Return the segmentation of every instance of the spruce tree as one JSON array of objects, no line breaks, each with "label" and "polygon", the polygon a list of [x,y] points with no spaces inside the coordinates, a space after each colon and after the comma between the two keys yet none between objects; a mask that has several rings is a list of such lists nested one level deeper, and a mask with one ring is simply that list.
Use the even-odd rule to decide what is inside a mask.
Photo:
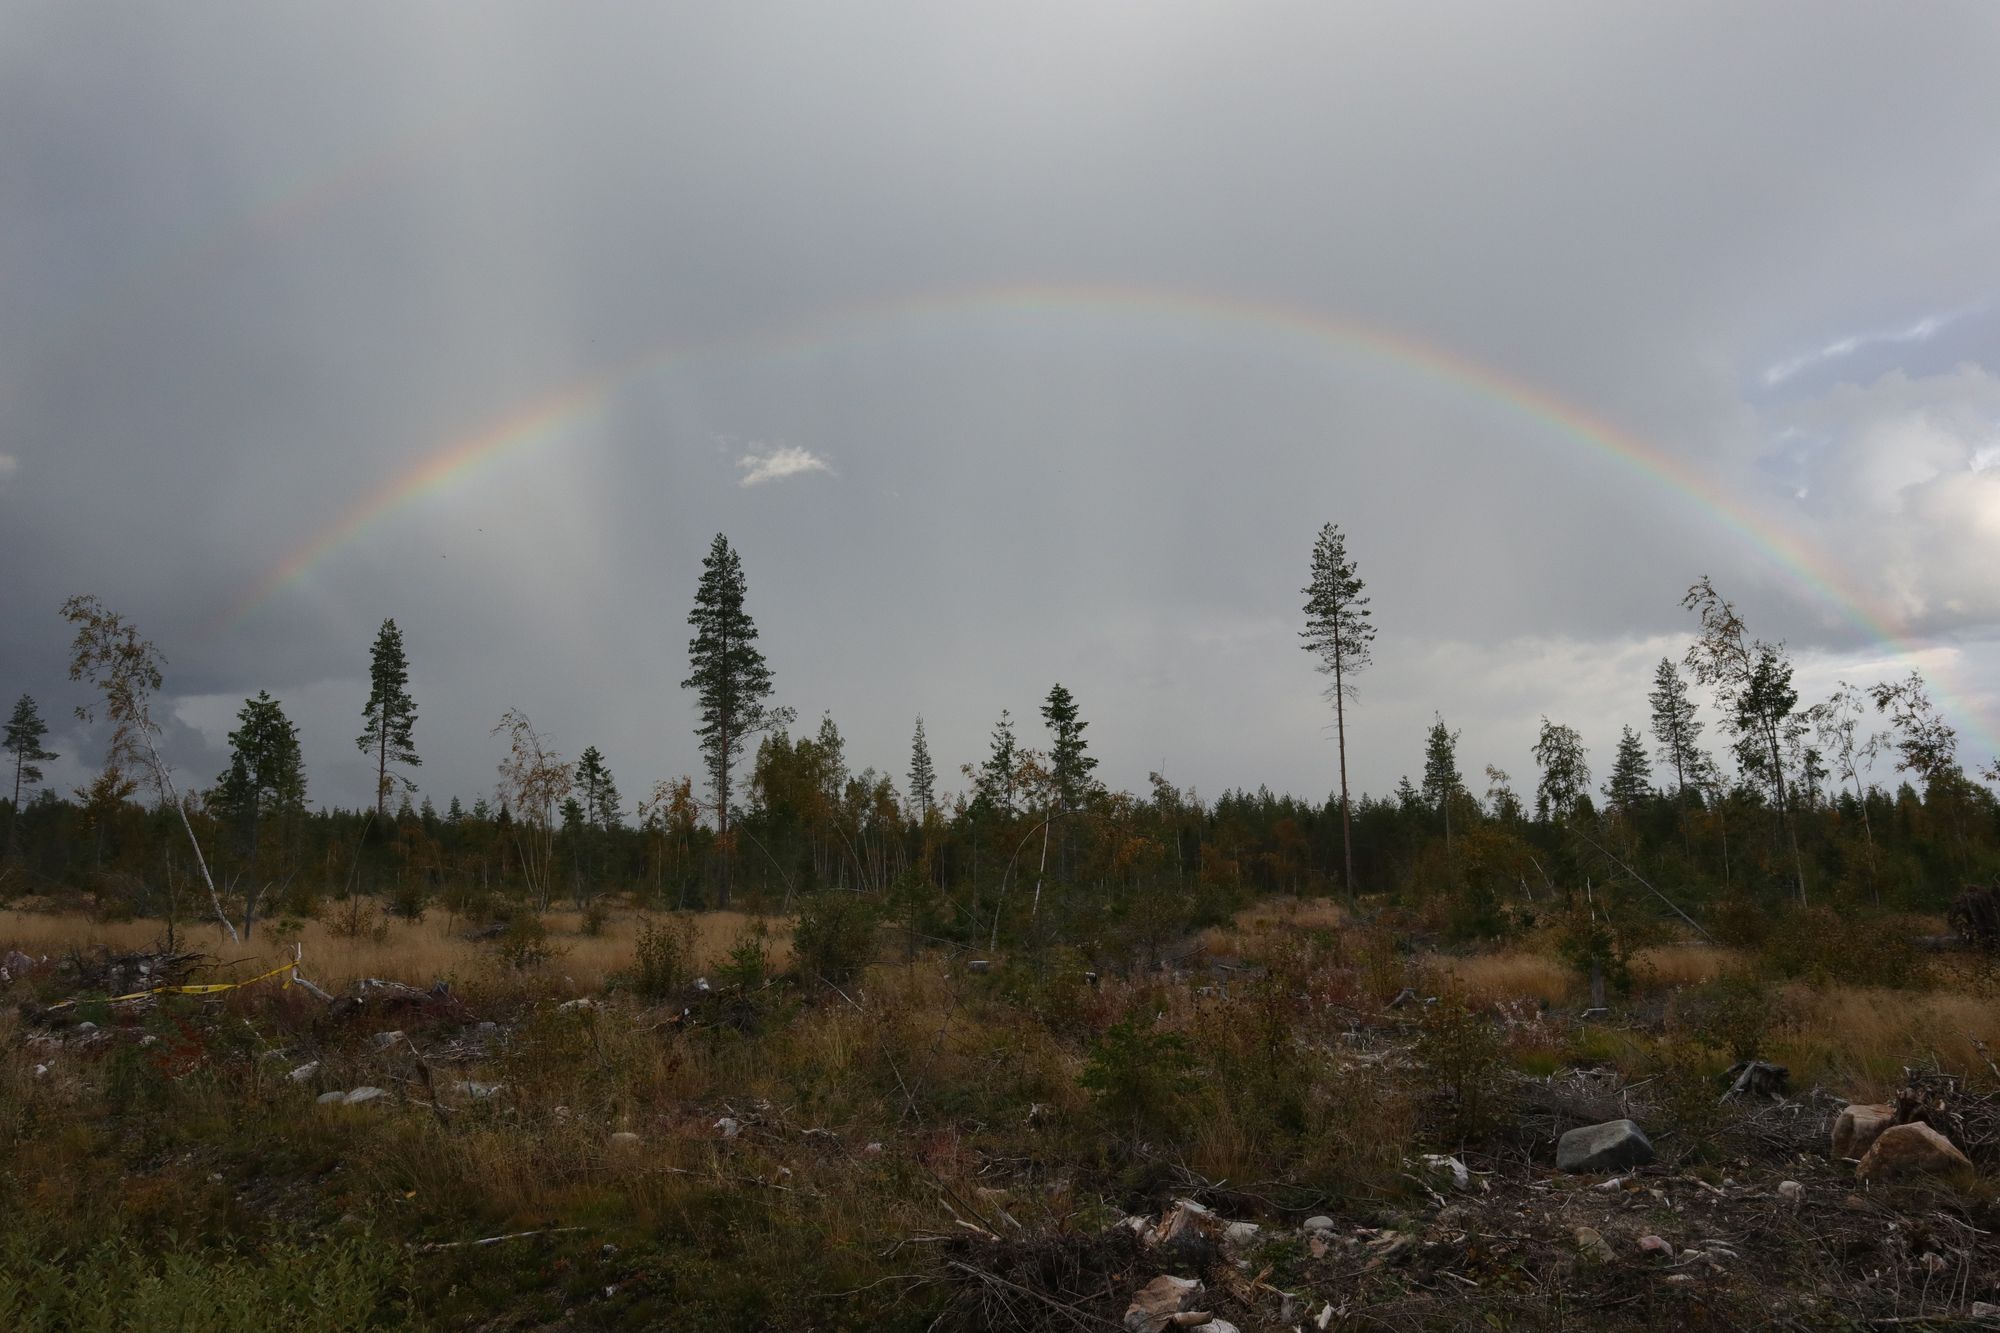
[{"label": "spruce tree", "polygon": [[1304,589],[1306,628],[1302,631],[1303,647],[1319,659],[1318,669],[1333,678],[1325,693],[1335,706],[1339,763],[1345,887],[1351,904],[1356,896],[1353,863],[1352,826],[1345,756],[1345,703],[1354,695],[1353,676],[1371,663],[1374,634],[1363,583],[1346,551],[1344,534],[1330,522],[1321,529],[1312,552],[1310,580]]},{"label": "spruce tree", "polygon": [[1452,842],[1452,807],[1463,790],[1463,779],[1457,767],[1456,748],[1459,733],[1448,729],[1439,714],[1434,714],[1434,721],[1426,736],[1424,773],[1422,787],[1424,801],[1441,817],[1445,840],[1447,866],[1451,864]]},{"label": "spruce tree", "polygon": [[1018,764],[1016,744],[1010,712],[1004,708],[992,734],[989,757],[982,765],[975,781],[975,799],[985,809],[1006,816],[1013,815]]},{"label": "spruce tree", "polygon": [[920,823],[927,819],[935,802],[935,770],[928,748],[923,719],[918,715],[913,736],[909,774],[910,804]]},{"label": "spruce tree", "polygon": [[1087,753],[1087,746],[1082,734],[1089,724],[1079,720],[1079,711],[1073,696],[1059,683],[1052,686],[1041,711],[1043,718],[1051,733],[1051,775],[1059,808],[1066,812],[1079,808],[1089,789],[1090,775],[1099,762]]},{"label": "spruce tree", "polygon": [[605,833],[613,832],[622,826],[621,798],[613,776],[600,752],[593,745],[583,751],[575,766],[576,795],[580,799],[586,823],[592,828]]},{"label": "spruce tree", "polygon": [[417,711],[408,691],[408,665],[401,634],[393,619],[384,619],[371,650],[370,694],[364,709],[365,730],[356,741],[359,751],[374,755],[377,765],[377,820],[387,819],[387,796],[398,781],[406,792],[416,790],[414,782],[391,772],[391,765],[421,766],[421,760],[413,748],[412,730]]},{"label": "spruce tree", "polygon": [[750,735],[790,723],[790,711],[766,706],[772,690],[772,675],[756,645],[757,630],[745,608],[746,583],[740,559],[720,532],[707,554],[688,621],[695,632],[689,643],[690,673],[681,686],[696,691],[701,722],[697,734],[707,767],[724,866],[719,903],[728,907],[731,892],[730,809],[733,769]]},{"label": "spruce tree", "polygon": [[1618,813],[1628,818],[1636,817],[1640,805],[1651,793],[1649,774],[1650,763],[1639,733],[1632,727],[1625,725],[1622,729],[1611,772],[1603,791],[1611,807]]},{"label": "spruce tree", "polygon": [[237,825],[244,840],[247,877],[241,929],[244,940],[251,937],[261,885],[258,863],[263,828],[268,819],[289,817],[303,811],[306,783],[297,729],[286,717],[279,702],[262,690],[255,699],[246,699],[238,715],[239,727],[228,736],[232,756],[230,768],[218,779],[219,806]]},{"label": "spruce tree", "polygon": [[1654,688],[1648,696],[1652,734],[1661,747],[1660,758],[1674,771],[1676,796],[1681,796],[1695,777],[1695,747],[1704,725],[1696,718],[1696,707],[1676,666],[1671,659],[1663,657],[1655,669]]}]

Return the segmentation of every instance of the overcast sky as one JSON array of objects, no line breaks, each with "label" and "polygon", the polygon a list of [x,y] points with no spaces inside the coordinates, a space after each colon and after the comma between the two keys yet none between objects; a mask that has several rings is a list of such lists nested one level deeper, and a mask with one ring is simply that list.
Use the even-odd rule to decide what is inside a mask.
[{"label": "overcast sky", "polygon": [[[371,636],[392,615],[410,648],[423,788],[439,801],[491,792],[501,711],[521,707],[569,753],[600,746],[628,796],[697,766],[684,623],[705,548],[720,529],[740,551],[780,702],[841,724],[852,761],[903,773],[916,714],[953,785],[1005,706],[1039,744],[1038,703],[1056,680],[1077,695],[1107,782],[1141,789],[1151,768],[1207,793],[1257,783],[1322,798],[1337,779],[1319,680],[1298,644],[1300,589],[1319,524],[1340,523],[1373,597],[1380,638],[1349,729],[1357,785],[1380,793],[1417,768],[1433,709],[1458,730],[1470,784],[1492,762],[1532,788],[1531,741],[1542,713],[1581,729],[1601,777],[1622,723],[1644,726],[1651,666],[1687,643],[1680,593],[1709,573],[1763,635],[1791,643],[1807,694],[1923,665],[1983,763],[2000,709],[2000,17],[1990,4],[1077,4],[21,4],[0,4],[0,694],[41,700],[65,789],[100,763],[102,738],[70,720],[62,598],[93,591],[167,653],[171,754],[201,783],[226,766],[224,737],[244,696],[268,688],[301,725],[316,805],[369,800],[370,768],[356,749]],[[337,537],[362,506],[471,440],[511,442]],[[1583,415],[1652,456],[1636,467],[1561,424]],[[1661,470],[1735,507],[1727,521]]]}]

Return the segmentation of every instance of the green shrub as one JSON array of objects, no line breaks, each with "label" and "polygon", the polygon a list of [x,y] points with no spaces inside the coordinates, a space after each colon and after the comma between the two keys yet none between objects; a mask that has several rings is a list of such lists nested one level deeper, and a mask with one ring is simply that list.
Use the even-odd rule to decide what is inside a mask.
[{"label": "green shrub", "polygon": [[1449,1134],[1459,1140],[1477,1136],[1490,1127],[1504,1063],[1501,1037],[1491,1015],[1470,1008],[1462,997],[1448,994],[1424,1009],[1419,1019],[1415,1054],[1429,1077],[1431,1095],[1443,1112]]},{"label": "green shrub", "polygon": [[113,1237],[80,1254],[38,1244],[26,1228],[10,1228],[0,1243],[0,1327],[24,1333],[153,1333],[160,1330],[200,1330],[204,1333],[265,1333],[273,1329],[312,1333],[406,1326],[409,1312],[402,1293],[411,1279],[410,1262],[401,1248],[367,1238],[279,1240],[259,1247],[254,1256],[199,1247],[171,1236],[159,1252],[148,1252],[126,1237]]},{"label": "green shrub", "polygon": [[1180,1036],[1143,1025],[1129,1018],[1109,1028],[1095,1044],[1079,1083],[1091,1095],[1101,1113],[1117,1128],[1138,1133],[1171,1129],[1178,1124],[1179,1101],[1192,1085],[1193,1060]]},{"label": "green shrub", "polygon": [[514,912],[507,921],[505,931],[493,941],[494,951],[504,965],[515,971],[528,970],[561,956],[564,950],[549,939],[546,927],[539,914],[524,908]]},{"label": "green shrub", "polygon": [[633,990],[648,1000],[661,1000],[689,984],[693,976],[694,924],[689,918],[671,918],[662,922],[650,922],[642,926],[637,934],[634,965],[629,978]]},{"label": "green shrub", "polygon": [[858,895],[829,890],[803,898],[794,938],[795,971],[803,980],[817,980],[836,987],[844,986],[874,959],[876,916],[872,905]]}]

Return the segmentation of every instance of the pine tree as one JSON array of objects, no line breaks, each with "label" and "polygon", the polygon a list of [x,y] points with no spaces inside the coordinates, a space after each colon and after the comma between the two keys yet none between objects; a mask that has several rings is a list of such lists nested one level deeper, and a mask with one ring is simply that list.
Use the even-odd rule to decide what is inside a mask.
[{"label": "pine tree", "polygon": [[257,870],[263,826],[268,819],[289,817],[303,811],[306,785],[297,729],[286,717],[279,702],[262,690],[255,699],[247,699],[238,714],[239,727],[228,736],[232,754],[231,766],[218,780],[219,805],[240,827],[246,845],[245,862],[248,871],[242,920],[242,937],[250,939],[262,883]]},{"label": "pine tree", "polygon": [[384,619],[371,650],[370,694],[364,709],[365,730],[357,740],[358,750],[374,755],[377,763],[377,820],[386,819],[388,795],[398,781],[406,792],[416,790],[414,782],[391,772],[391,765],[422,766],[413,746],[412,731],[417,712],[408,691],[408,665],[401,634],[393,619]]},{"label": "pine tree", "polygon": [[41,747],[48,730],[32,698],[25,693],[16,704],[4,730],[4,739],[0,739],[0,748],[13,755],[15,767],[12,802],[6,850],[12,854],[21,810],[21,795],[24,786],[31,786],[44,781],[41,763],[57,759],[59,755]]},{"label": "pine tree", "polygon": [[935,799],[935,771],[928,748],[923,719],[920,714],[916,720],[912,743],[909,777],[910,804],[920,822],[927,819],[933,807]]},{"label": "pine tree", "polygon": [[1066,812],[1080,807],[1090,785],[1090,774],[1097,766],[1098,761],[1087,753],[1087,746],[1082,734],[1089,724],[1079,720],[1079,711],[1073,696],[1060,683],[1053,685],[1040,712],[1051,733],[1051,776],[1059,809]]},{"label": "pine tree", "polygon": [[41,744],[48,730],[33,699],[25,693],[17,702],[4,730],[4,739],[0,739],[0,747],[14,756],[13,806],[17,814],[21,806],[22,787],[40,784],[44,776],[39,764],[59,758],[59,754],[43,749]]},{"label": "pine tree", "polygon": [[1635,817],[1641,804],[1651,793],[1649,774],[1650,763],[1639,733],[1629,725],[1622,728],[1611,772],[1603,791],[1612,809],[1628,818]]},{"label": "pine tree", "polygon": [[696,732],[706,761],[724,867],[719,902],[729,906],[733,869],[729,835],[733,769],[750,735],[790,723],[790,710],[768,708],[766,701],[773,690],[771,673],[755,643],[758,631],[744,607],[746,583],[740,559],[718,532],[707,555],[688,620],[695,633],[689,644],[690,671],[681,688],[696,690],[701,723]]},{"label": "pine tree", "polygon": [[1324,525],[1313,549],[1310,580],[1304,589],[1306,626],[1301,635],[1304,649],[1317,655],[1321,672],[1333,678],[1325,694],[1334,702],[1339,763],[1345,886],[1351,903],[1358,892],[1354,881],[1351,810],[1345,755],[1345,704],[1353,695],[1352,677],[1371,663],[1374,631],[1362,582],[1346,552],[1344,535],[1331,523]]}]

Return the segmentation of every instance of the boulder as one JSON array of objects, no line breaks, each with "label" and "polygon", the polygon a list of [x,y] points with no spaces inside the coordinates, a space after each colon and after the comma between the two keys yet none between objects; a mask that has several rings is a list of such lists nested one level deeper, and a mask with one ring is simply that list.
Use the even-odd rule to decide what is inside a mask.
[{"label": "boulder", "polygon": [[1303,1224],[1303,1230],[1308,1233],[1324,1233],[1333,1231],[1335,1224],[1330,1217],[1323,1215],[1316,1215],[1307,1219]]},{"label": "boulder", "polygon": [[337,1104],[344,1101],[347,1095],[345,1091],[337,1089],[320,1094],[316,1099],[317,1103],[323,1105]]},{"label": "boulder", "polygon": [[1857,1178],[1868,1181],[1890,1179],[1912,1174],[1947,1174],[1972,1167],[1970,1160],[1945,1137],[1927,1124],[1912,1123],[1891,1126],[1881,1131],[1857,1167]]},{"label": "boulder", "polygon": [[1893,1122],[1894,1108],[1886,1104],[1857,1104],[1849,1104],[1839,1113],[1832,1131],[1832,1155],[1837,1159],[1859,1159],[1867,1153],[1877,1138]]},{"label": "boulder", "polygon": [[1153,1279],[1135,1295],[1123,1319],[1123,1326],[1132,1333],[1158,1333],[1178,1323],[1176,1316],[1196,1310],[1205,1297],[1205,1289],[1199,1280],[1163,1275]]},{"label": "boulder", "polygon": [[1557,1166],[1563,1172],[1580,1173],[1610,1172],[1652,1163],[1655,1159],[1654,1148],[1636,1123],[1627,1118],[1573,1129],[1562,1135],[1557,1148]]},{"label": "boulder", "polygon": [[372,1086],[361,1086],[348,1091],[342,1099],[344,1105],[356,1105],[363,1104],[383,1098],[389,1095],[383,1088]]},{"label": "boulder", "polygon": [[311,1078],[320,1068],[320,1062],[312,1061],[295,1068],[287,1076],[290,1081],[297,1083],[302,1083]]}]

